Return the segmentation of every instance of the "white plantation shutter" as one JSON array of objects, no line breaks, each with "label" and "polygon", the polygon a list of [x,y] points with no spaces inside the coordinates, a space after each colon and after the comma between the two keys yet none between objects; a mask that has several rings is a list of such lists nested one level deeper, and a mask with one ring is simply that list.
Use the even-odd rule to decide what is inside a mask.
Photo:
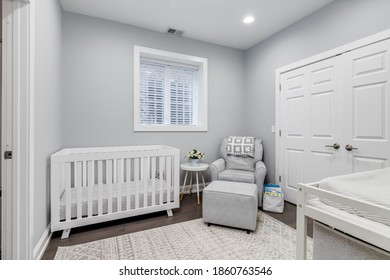
[{"label": "white plantation shutter", "polygon": [[140,125],[158,125],[197,126],[199,122],[198,114],[199,100],[199,67],[192,65],[180,64],[162,60],[141,57],[140,62]]}]

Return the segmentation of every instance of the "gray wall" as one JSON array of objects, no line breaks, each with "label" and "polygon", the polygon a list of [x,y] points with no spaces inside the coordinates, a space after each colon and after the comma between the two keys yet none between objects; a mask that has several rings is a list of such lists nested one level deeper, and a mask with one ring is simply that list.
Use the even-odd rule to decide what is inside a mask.
[{"label": "gray wall", "polygon": [[34,121],[35,131],[35,166],[34,211],[33,248],[35,247],[50,222],[50,182],[49,159],[50,155],[61,148],[61,77],[62,11],[59,1],[47,0],[35,1],[36,9],[35,20],[35,62],[34,81],[35,85],[34,92],[35,117]]},{"label": "gray wall", "polygon": [[[189,39],[156,32],[110,21],[64,12],[63,17],[63,91],[62,104],[63,112],[62,135],[64,147],[83,147],[129,145],[160,144],[170,145],[180,148],[182,162],[186,152],[194,147],[206,153],[205,163],[216,159],[219,144],[224,136],[244,133],[244,120],[245,108],[242,102],[245,86],[244,52],[236,49],[224,47]],[[208,58],[208,132],[133,132],[133,49],[136,45]]]},{"label": "gray wall", "polygon": [[275,174],[275,134],[271,133],[271,126],[275,124],[275,69],[288,64],[359,39],[390,28],[390,0],[337,0],[264,41],[249,49],[245,53],[246,87],[246,106],[247,118],[246,133],[259,135],[264,141],[264,160],[268,169],[267,180],[274,182]]}]

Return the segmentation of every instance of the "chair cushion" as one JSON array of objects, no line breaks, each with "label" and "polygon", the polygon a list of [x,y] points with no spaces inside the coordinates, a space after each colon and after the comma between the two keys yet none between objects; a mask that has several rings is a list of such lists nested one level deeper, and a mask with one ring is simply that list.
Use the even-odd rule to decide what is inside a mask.
[{"label": "chair cushion", "polygon": [[224,138],[220,146],[220,153],[221,157],[225,160],[226,164],[226,169],[240,170],[253,171],[255,170],[255,165],[257,161],[262,160],[263,153],[263,149],[262,140],[260,139],[255,138],[255,143],[254,158],[250,157],[245,157],[229,155],[227,153],[227,147],[228,143],[227,142],[228,138]]},{"label": "chair cushion", "polygon": [[255,180],[254,173],[250,171],[229,169],[221,172],[218,176],[218,180],[225,181],[241,182],[254,184]]}]

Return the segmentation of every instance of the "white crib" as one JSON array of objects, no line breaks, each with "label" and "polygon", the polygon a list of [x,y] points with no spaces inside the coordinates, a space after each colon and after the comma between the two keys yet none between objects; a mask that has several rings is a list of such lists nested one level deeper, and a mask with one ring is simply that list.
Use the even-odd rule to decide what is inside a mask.
[{"label": "white crib", "polygon": [[172,216],[172,209],[179,207],[179,149],[167,146],[130,146],[124,147],[74,148],[61,150],[51,156],[51,232],[63,230],[62,238],[68,238],[71,228],[82,226],[154,212],[167,210],[168,216]]}]

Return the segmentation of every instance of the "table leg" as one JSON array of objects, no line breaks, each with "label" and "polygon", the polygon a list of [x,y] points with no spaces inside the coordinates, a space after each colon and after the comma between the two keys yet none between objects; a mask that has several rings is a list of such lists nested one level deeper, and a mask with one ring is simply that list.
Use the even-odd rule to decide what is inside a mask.
[{"label": "table leg", "polygon": [[200,204],[199,191],[199,185],[198,172],[196,172],[196,176],[197,188],[197,194],[198,206]]},{"label": "table leg", "polygon": [[182,188],[181,196],[180,200],[184,199],[183,198],[185,187],[187,179],[188,171],[186,171],[184,181]]},{"label": "table leg", "polygon": [[206,186],[205,187],[205,182],[203,174],[203,172],[201,173],[203,184],[203,190],[204,190]]},{"label": "table leg", "polygon": [[189,195],[193,194],[192,193],[192,180],[193,174],[192,173],[194,172],[190,172],[190,180]]},{"label": "table leg", "polygon": [[203,190],[206,188],[204,178],[203,173],[201,174],[202,176],[203,186]]}]

